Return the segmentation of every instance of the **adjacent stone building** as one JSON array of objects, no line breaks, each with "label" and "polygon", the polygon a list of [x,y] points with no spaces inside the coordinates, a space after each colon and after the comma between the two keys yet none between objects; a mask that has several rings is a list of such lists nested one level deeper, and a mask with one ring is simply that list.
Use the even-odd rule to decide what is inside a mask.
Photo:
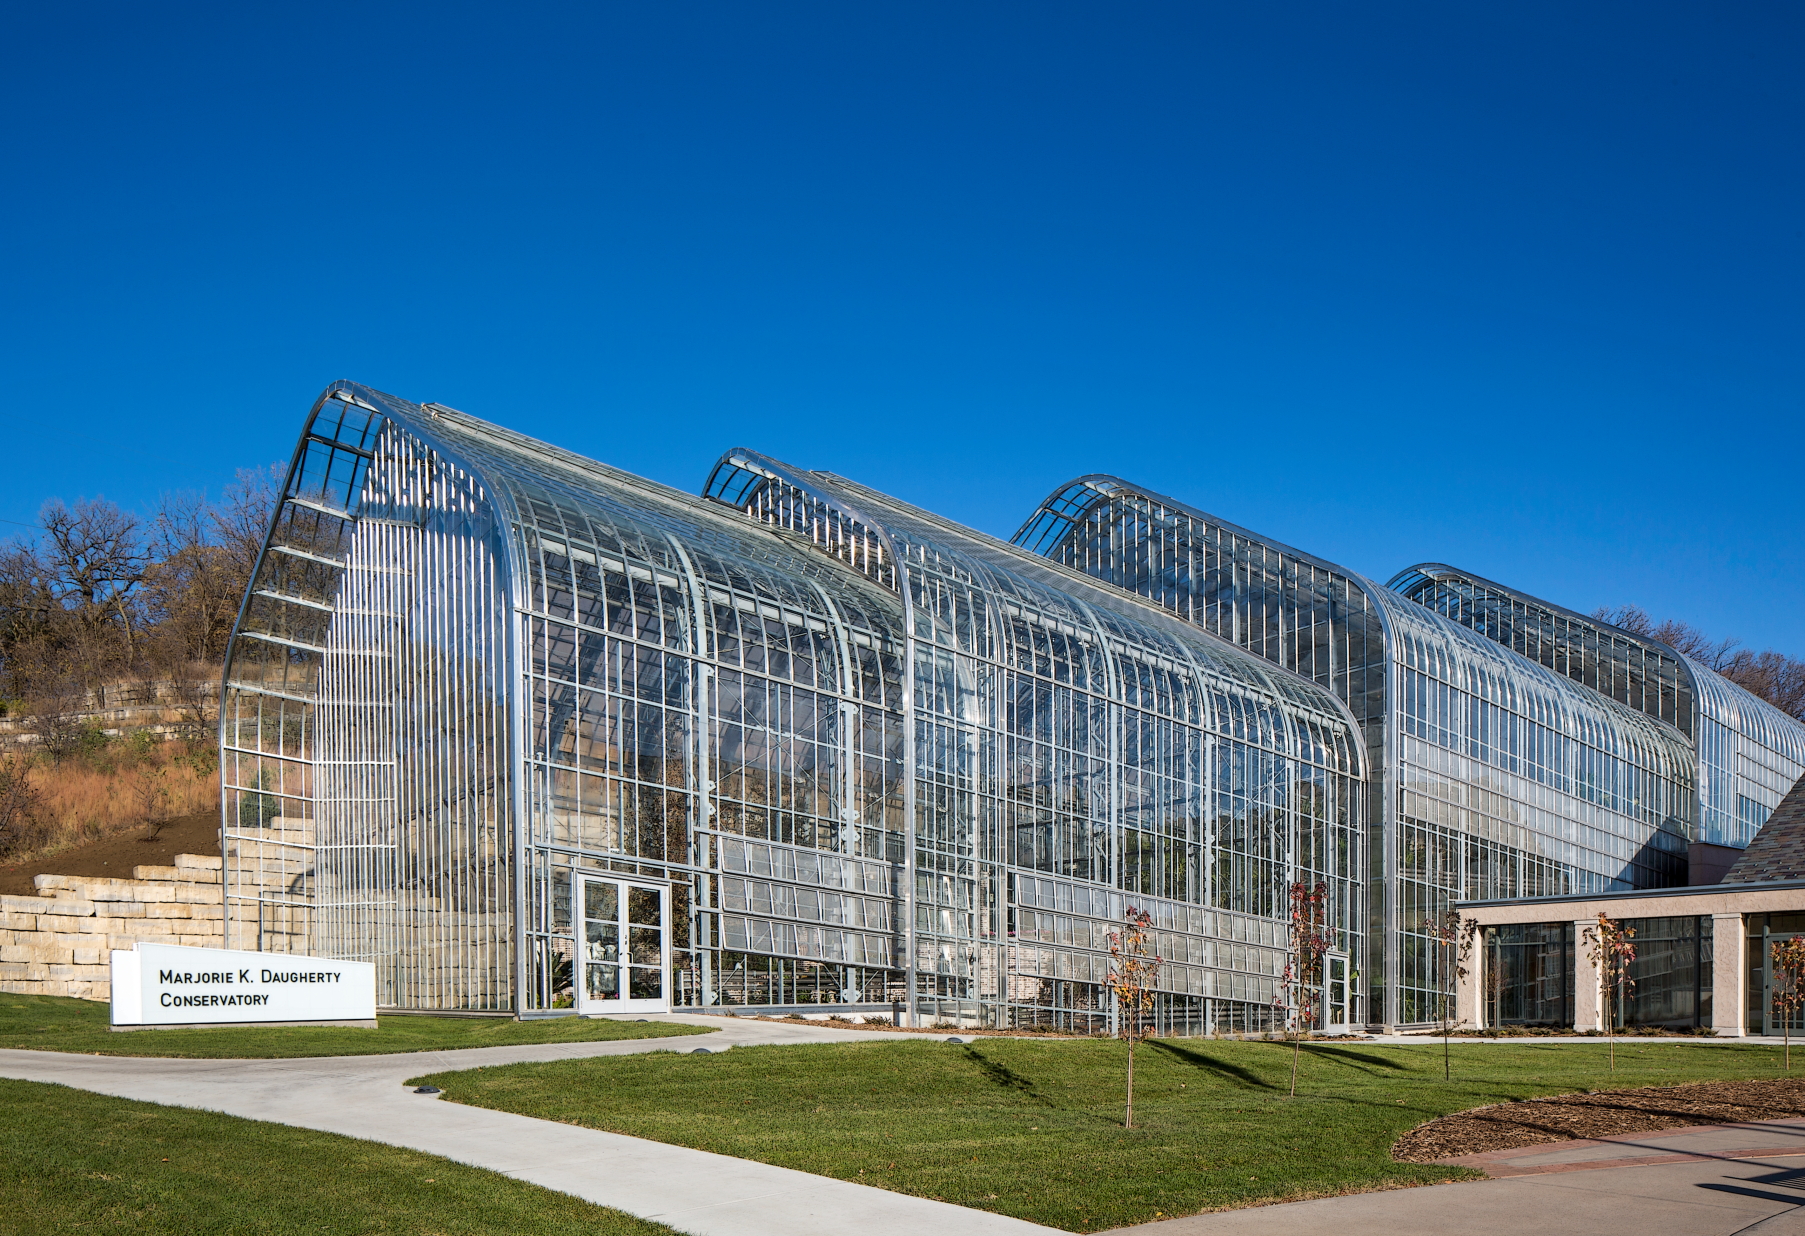
[{"label": "adjacent stone building", "polygon": [[[1781,1034],[1784,1028],[1773,1004],[1772,945],[1805,933],[1805,778],[1800,778],[1720,882],[1649,891],[1493,900],[1458,904],[1458,913],[1478,925],[1456,1002],[1460,1023],[1485,1028],[1515,1025],[1604,1029],[1607,1015],[1617,1028],[1649,1026],[1730,1036]],[[1631,980],[1607,1003],[1598,968],[1589,957],[1586,935],[1602,914],[1635,932]],[[1805,1016],[1795,1013],[1792,1032],[1805,1030]]]}]

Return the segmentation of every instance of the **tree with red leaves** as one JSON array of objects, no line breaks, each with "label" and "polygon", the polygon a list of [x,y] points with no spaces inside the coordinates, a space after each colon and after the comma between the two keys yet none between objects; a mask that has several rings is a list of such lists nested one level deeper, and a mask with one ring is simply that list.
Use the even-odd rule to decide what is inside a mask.
[{"label": "tree with red leaves", "polygon": [[1328,886],[1320,881],[1313,885],[1301,881],[1291,883],[1287,961],[1273,1004],[1286,1019],[1287,1027],[1293,1036],[1294,1049],[1289,1096],[1295,1097],[1301,1042],[1315,1025],[1320,1005],[1323,982],[1323,960],[1333,943],[1333,936],[1326,922]]}]

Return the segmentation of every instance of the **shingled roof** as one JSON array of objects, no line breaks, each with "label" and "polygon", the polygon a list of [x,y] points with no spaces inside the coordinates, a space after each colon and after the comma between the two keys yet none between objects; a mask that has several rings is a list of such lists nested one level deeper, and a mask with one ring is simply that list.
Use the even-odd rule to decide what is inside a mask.
[{"label": "shingled roof", "polygon": [[1801,777],[1779,804],[1740,857],[1724,876],[1723,883],[1805,879],[1805,777]]}]

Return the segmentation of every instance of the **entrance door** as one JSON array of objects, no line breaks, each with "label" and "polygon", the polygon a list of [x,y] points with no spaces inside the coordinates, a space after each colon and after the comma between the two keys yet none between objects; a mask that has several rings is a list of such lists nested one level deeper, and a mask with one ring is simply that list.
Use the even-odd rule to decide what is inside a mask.
[{"label": "entrance door", "polygon": [[1349,958],[1344,954],[1329,954],[1324,959],[1323,1021],[1325,1030],[1346,1029],[1349,1019]]},{"label": "entrance door", "polygon": [[576,984],[576,1007],[579,1014],[666,1012],[670,1011],[669,887],[626,879],[575,873],[572,905],[579,911],[579,951],[581,971]]}]

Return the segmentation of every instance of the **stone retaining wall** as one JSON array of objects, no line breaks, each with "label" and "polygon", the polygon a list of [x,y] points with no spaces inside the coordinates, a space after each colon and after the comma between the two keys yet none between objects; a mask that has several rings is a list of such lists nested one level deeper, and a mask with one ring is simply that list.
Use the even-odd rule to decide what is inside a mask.
[{"label": "stone retaining wall", "polygon": [[223,948],[222,860],[218,857],[177,855],[172,866],[136,866],[131,880],[46,874],[34,877],[36,897],[0,896],[0,992],[78,997],[96,1000],[110,999],[109,950],[132,948],[138,942]]}]

